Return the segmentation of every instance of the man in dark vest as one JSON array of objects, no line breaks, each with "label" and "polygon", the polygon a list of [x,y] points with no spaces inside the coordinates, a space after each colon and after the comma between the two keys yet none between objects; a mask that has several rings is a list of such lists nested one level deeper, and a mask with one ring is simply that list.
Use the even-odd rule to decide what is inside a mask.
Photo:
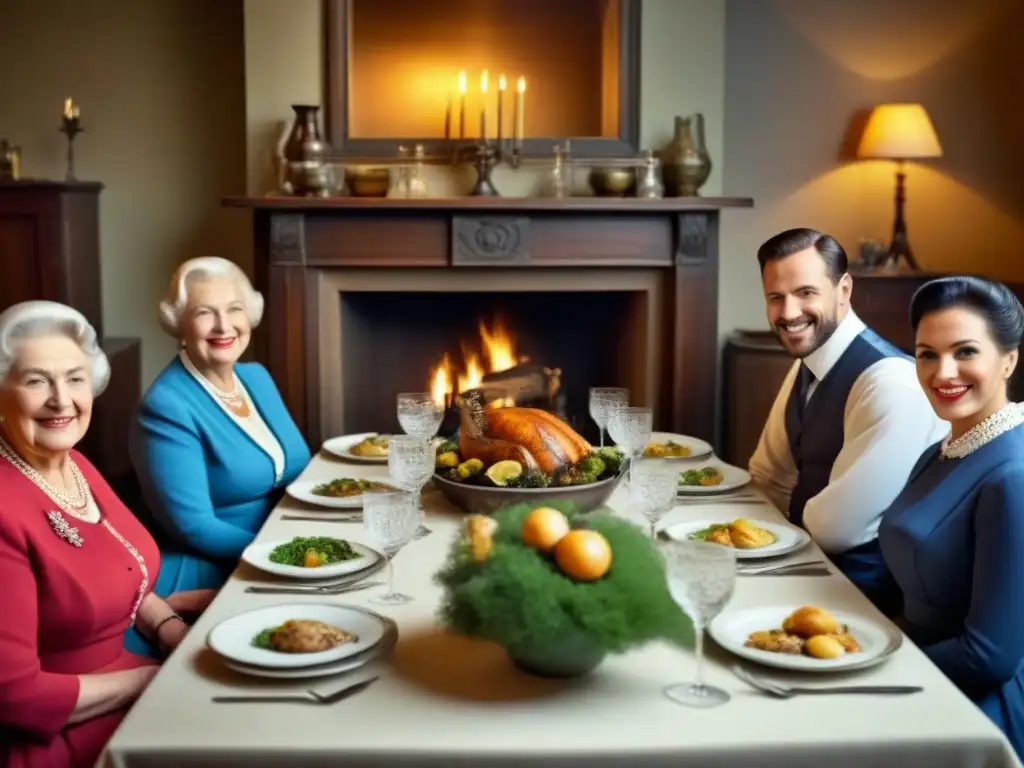
[{"label": "man in dark vest", "polygon": [[850,306],[853,281],[847,270],[848,256],[834,238],[807,228],[787,230],[767,240],[758,251],[769,324],[784,348],[795,360],[780,389],[748,468],[755,482],[793,523],[804,528],[841,571],[880,608],[888,613],[898,608],[898,594],[892,591],[876,540],[881,516],[902,489],[920,454],[947,434],[950,426],[938,419],[918,381],[913,359],[866,327]]}]

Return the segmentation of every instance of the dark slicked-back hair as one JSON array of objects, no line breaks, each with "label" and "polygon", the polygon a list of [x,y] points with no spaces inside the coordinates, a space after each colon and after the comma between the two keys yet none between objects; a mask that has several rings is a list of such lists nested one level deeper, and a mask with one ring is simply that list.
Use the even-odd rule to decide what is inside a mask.
[{"label": "dark slicked-back hair", "polygon": [[949,276],[929,281],[917,289],[911,301],[910,314],[911,327],[915,334],[921,321],[925,315],[958,306],[974,311],[985,320],[993,340],[1003,353],[1019,348],[1024,337],[1024,308],[1014,293],[1002,283],[969,276]]},{"label": "dark slicked-back hair", "polygon": [[848,256],[837,240],[827,234],[808,228],[794,228],[777,234],[763,243],[758,250],[757,256],[762,274],[767,263],[785,258],[801,251],[814,247],[825,263],[832,283],[837,284],[848,269]]}]

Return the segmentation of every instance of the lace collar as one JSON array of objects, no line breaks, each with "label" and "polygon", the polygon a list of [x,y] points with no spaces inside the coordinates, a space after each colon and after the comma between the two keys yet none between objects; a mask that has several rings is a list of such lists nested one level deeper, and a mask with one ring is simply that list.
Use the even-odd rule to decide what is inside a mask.
[{"label": "lace collar", "polygon": [[964,458],[982,447],[1001,435],[1024,423],[1024,411],[1018,403],[1010,403],[973,427],[955,440],[951,440],[949,434],[943,441],[940,455],[941,459],[953,459]]}]

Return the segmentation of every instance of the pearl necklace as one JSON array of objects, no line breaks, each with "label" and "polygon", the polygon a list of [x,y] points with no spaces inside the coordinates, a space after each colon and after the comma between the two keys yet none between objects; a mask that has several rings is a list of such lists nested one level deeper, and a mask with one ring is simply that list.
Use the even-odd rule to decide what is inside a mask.
[{"label": "pearl necklace", "polygon": [[67,460],[78,492],[78,499],[58,489],[48,482],[43,476],[16,453],[4,439],[0,436],[0,455],[4,458],[41,489],[53,501],[65,512],[77,518],[85,520],[88,516],[87,511],[91,493],[88,483],[75,462],[69,456]]},{"label": "pearl necklace", "polygon": [[966,432],[955,440],[951,440],[951,435],[947,436],[942,443],[941,454],[941,459],[953,459],[964,458],[982,447],[1001,435],[1024,423],[1024,412],[1017,403],[1009,403]]}]

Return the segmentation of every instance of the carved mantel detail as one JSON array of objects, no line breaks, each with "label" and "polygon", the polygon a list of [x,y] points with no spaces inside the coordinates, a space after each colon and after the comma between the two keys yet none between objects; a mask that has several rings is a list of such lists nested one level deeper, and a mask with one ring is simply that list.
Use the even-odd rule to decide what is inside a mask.
[{"label": "carved mantel detail", "polygon": [[499,266],[529,262],[529,233],[530,219],[521,217],[485,217],[454,216],[452,220],[452,266],[477,266],[488,265]]}]

